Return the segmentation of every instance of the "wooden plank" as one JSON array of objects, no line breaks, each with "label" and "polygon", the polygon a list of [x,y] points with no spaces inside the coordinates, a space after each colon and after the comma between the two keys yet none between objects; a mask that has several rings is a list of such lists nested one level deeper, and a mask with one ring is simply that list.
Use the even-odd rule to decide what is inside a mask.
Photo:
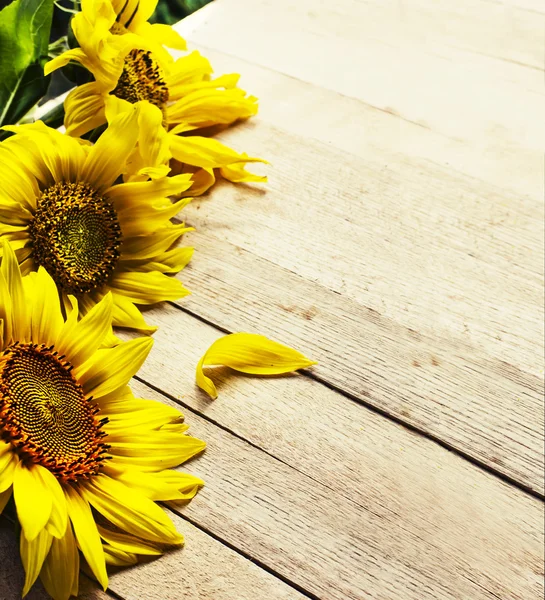
[{"label": "wooden plank", "polygon": [[[261,126],[254,128],[275,141],[267,148],[289,156],[272,176],[266,197],[256,190],[227,187],[214,193],[214,201],[197,200],[188,212],[188,221],[204,233],[190,239],[197,249],[194,260],[180,277],[195,295],[180,304],[231,331],[249,329],[282,338],[320,360],[316,374],[341,389],[412,424],[542,494],[543,490],[543,289],[540,260],[540,224],[521,205],[515,226],[501,222],[492,233],[476,197],[467,198],[467,221],[460,222],[454,197],[428,215],[417,191],[405,180],[407,206],[399,207],[393,183],[389,201],[385,191],[384,174],[375,175],[361,162],[345,158],[344,168],[352,187],[328,201],[334,187],[327,180],[334,153],[307,140],[305,153],[296,158],[295,139]],[[362,204],[357,198],[361,187],[372,188]],[[437,190],[449,182],[438,176],[433,187]],[[516,217],[516,209],[507,208],[507,222]],[[463,193],[471,196],[471,185],[467,181]]]},{"label": "wooden plank", "polygon": [[[258,598],[268,598],[276,600],[304,600],[305,596],[234,551],[204,533],[190,523],[171,513],[177,528],[186,538],[186,547],[169,552],[160,558],[131,568],[116,570],[110,574],[110,590],[123,600],[177,600],[188,597],[205,600],[254,600]],[[20,562],[14,527],[7,519],[0,516],[0,600],[20,600],[24,581],[24,573]],[[99,589],[97,584],[81,574],[79,600],[108,600],[111,596]],[[49,600],[48,596],[38,581],[26,598],[30,600]]]},{"label": "wooden plank", "polygon": [[[542,503],[468,463],[458,456],[356,404],[306,377],[260,379],[220,373],[220,398],[215,402],[206,399],[192,384],[194,363],[202,347],[218,335],[211,327],[170,310],[152,312],[161,324],[158,342],[142,375],[181,397],[184,404],[197,407],[206,420],[185,409],[193,433],[208,441],[206,453],[183,468],[203,477],[208,486],[182,511],[192,520],[322,599],[393,598],[415,599],[487,598],[537,600],[542,595]],[[161,399],[161,395],[133,382],[137,395]]]},{"label": "wooden plank", "polygon": [[[533,146],[510,144],[495,136],[475,144],[463,136],[451,137],[403,118],[391,107],[375,107],[359,98],[353,98],[252,63],[250,55],[246,60],[197,44],[190,40],[190,46],[199,50],[212,61],[216,73],[238,72],[242,74],[241,85],[261,99],[259,118],[281,129],[308,139],[316,140],[362,158],[378,171],[383,171],[386,166],[406,164],[410,158],[425,159],[425,163],[438,164],[450,171],[458,171],[523,197],[530,196],[541,211],[543,192],[543,167],[542,152],[537,152]],[[536,113],[533,118],[529,118],[524,130],[530,136],[541,116]],[[238,131],[233,142],[242,148],[242,143],[248,144],[247,150],[254,153],[252,137],[237,141]],[[502,132],[502,126],[491,124],[488,129],[497,133]],[[421,160],[412,165],[412,171],[420,172]],[[268,172],[274,175],[276,161]],[[252,122],[244,124],[243,129],[253,126]],[[542,88],[542,76],[537,84]]]},{"label": "wooden plank", "polygon": [[[261,118],[222,135],[232,145],[269,158],[273,162],[266,194],[249,187],[215,189],[215,202],[197,201],[188,209],[188,220],[212,240],[200,242],[204,253],[182,277],[192,290],[217,298],[215,273],[222,268],[224,301],[202,305],[195,299],[184,305],[228,330],[253,328],[273,335],[279,327],[289,332],[286,340],[295,345],[305,344],[321,361],[317,376],[411,424],[537,492],[543,494],[543,251],[542,154],[535,151],[543,145],[542,121],[537,104],[528,103],[523,89],[524,67],[511,64],[520,85],[508,81],[508,71],[484,69],[478,73],[479,83],[468,77],[461,89],[477,93],[504,85],[496,112],[462,103],[452,108],[457,132],[454,141],[446,137],[435,107],[448,107],[426,96],[420,104],[437,120],[423,128],[389,112],[406,115],[393,104],[382,105],[383,111],[246,63],[248,85],[256,74],[265,108]],[[299,50],[271,52],[277,19],[265,0],[245,18],[238,0],[222,0],[189,21],[190,40],[200,40],[290,74],[328,87],[324,73],[334,69],[347,76],[337,43],[353,6],[349,1],[336,4],[336,22],[327,30],[324,10],[311,15],[298,8],[293,21],[302,33],[283,33]],[[513,44],[521,49],[540,46],[539,16],[516,12],[530,33],[524,41],[517,32]],[[368,102],[368,90],[390,93],[389,79],[371,82],[361,75],[353,78],[357,97]],[[417,63],[428,84],[447,90],[452,83],[449,70],[430,70]],[[230,266],[215,265],[213,273],[205,264],[220,246],[223,252],[246,251],[243,273],[238,256],[224,258]],[[307,63],[316,43],[308,32],[317,32],[330,57],[311,68]],[[525,104],[519,127],[511,127],[512,95]],[[270,23],[256,52],[249,50],[261,17]],[[305,287],[286,270],[336,292],[338,297]],[[378,37],[385,33],[389,15],[368,19],[364,27],[376,27]],[[421,365],[435,356],[441,363],[429,373],[416,373],[413,364]],[[315,331],[326,332],[330,353],[317,347]],[[220,33],[220,20],[227,10],[236,25]],[[366,45],[373,36],[348,36],[352,45]],[[308,314],[318,311],[323,318],[307,323]],[[461,20],[453,35],[465,35]],[[317,293],[325,304],[308,301]],[[456,66],[467,65],[461,56],[456,56]],[[255,304],[248,306],[248,287]],[[423,24],[420,11],[413,22]],[[270,265],[283,268],[273,275]],[[493,37],[485,42],[499,48]],[[468,20],[473,14],[465,3]],[[366,2],[360,11],[371,10]]]},{"label": "wooden plank", "polygon": [[488,2],[434,2],[432,8],[429,2],[361,2],[346,0],[333,4],[302,2],[296,3],[261,0],[252,4],[252,9],[242,0],[220,0],[209,6],[178,26],[180,31],[191,40],[318,85],[357,98],[447,135],[483,144],[483,151],[497,151],[497,144],[489,145],[491,138],[504,144],[543,149],[543,127],[538,121],[543,100],[544,16]]},{"label": "wooden plank", "polygon": [[[24,571],[20,561],[18,545],[13,523],[4,517],[0,515],[0,600],[20,600],[24,582]],[[109,600],[110,596],[97,587],[95,583],[82,574],[80,578],[80,588],[78,598],[82,600]],[[27,600],[49,600],[50,598],[39,581],[38,581],[26,597]]]},{"label": "wooden plank", "polygon": [[[110,577],[110,589],[125,600],[178,600],[188,598],[199,600],[255,600],[259,598],[275,600],[305,600],[305,596],[265,571],[249,560],[209,536],[175,514],[170,513],[177,528],[186,537],[186,547],[169,552],[156,560],[127,569],[122,569]],[[198,497],[192,502],[200,502]]]},{"label": "wooden plank", "polygon": [[[214,47],[227,51],[228,47],[221,44],[231,33],[220,30],[218,25],[227,12],[238,19],[232,24],[245,35],[253,36],[256,32],[245,31],[251,21],[267,24],[259,29],[266,37],[283,28],[287,31],[296,23],[300,35],[314,34],[325,39],[335,37],[355,41],[359,44],[378,41],[401,47],[416,47],[432,54],[450,48],[466,48],[475,54],[486,54],[505,62],[543,69],[544,57],[538,50],[545,48],[545,40],[542,29],[544,8],[540,0],[513,0],[498,2],[487,0],[461,0],[455,4],[445,0],[416,0],[406,3],[395,0],[342,0],[333,5],[326,2],[300,2],[296,5],[287,1],[257,0],[250,11],[242,0],[216,0],[216,4],[202,9],[177,24],[178,29],[191,38],[209,31],[215,32]],[[234,51],[238,50],[245,41],[235,37]],[[278,47],[277,53],[286,52],[285,47]],[[301,44],[298,54],[308,48]]]},{"label": "wooden plank", "polygon": [[186,210],[186,218],[203,233],[214,235],[374,309],[388,317],[424,333],[442,335],[465,341],[536,375],[542,375],[543,349],[543,202],[520,197],[430,163],[400,157],[390,162],[391,153],[383,156],[382,167],[319,143],[258,121],[222,137],[238,147],[246,148],[250,145],[273,162],[268,188],[224,186],[214,190],[213,201],[196,199]]}]

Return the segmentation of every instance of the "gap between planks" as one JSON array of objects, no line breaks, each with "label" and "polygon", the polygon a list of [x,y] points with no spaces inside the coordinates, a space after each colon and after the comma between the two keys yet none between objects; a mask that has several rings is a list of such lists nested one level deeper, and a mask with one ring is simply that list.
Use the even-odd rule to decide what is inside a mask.
[{"label": "gap between planks", "polygon": [[[168,511],[179,531],[184,534],[191,547],[187,551],[193,554],[189,557],[185,557],[186,549],[168,552],[162,557],[124,569],[110,571],[110,587],[104,593],[95,580],[80,572],[80,600],[107,600],[112,597],[121,600],[177,600],[188,597],[198,600],[254,600],[258,598],[269,598],[277,600],[305,600],[314,596],[301,593],[258,565],[253,559],[244,557],[242,553],[222,542],[219,537],[207,534],[204,528],[193,524],[190,518]],[[24,574],[15,537],[13,522],[0,515],[0,553],[2,560],[0,567],[0,600],[20,600],[24,579]],[[38,580],[26,600],[51,600]],[[145,571],[154,573],[154,577],[150,580],[143,577]]]},{"label": "gap between planks", "polygon": [[[495,114],[495,134],[486,140],[490,150],[501,147],[501,154],[485,151],[481,143],[472,138],[447,148],[434,138],[435,132],[400,125],[395,113],[381,115],[356,101],[271,71],[275,66],[262,67],[215,53],[225,69],[235,67],[248,74],[247,83],[257,82],[263,100],[261,112],[274,128],[258,119],[222,136],[230,143],[271,159],[275,165],[267,191],[267,214],[259,215],[264,198],[254,189],[217,187],[213,206],[199,200],[195,204],[199,212],[189,207],[189,221],[215,237],[232,242],[223,248],[241,252],[251,272],[263,259],[351,298],[378,317],[404,327],[402,333],[426,333],[429,347],[411,340],[401,348],[420,353],[413,360],[418,365],[426,353],[440,358],[443,347],[462,356],[447,355],[448,368],[436,370],[436,378],[459,371],[460,400],[446,379],[435,389],[426,384],[425,403],[392,390],[392,398],[370,392],[370,383],[380,389],[379,373],[372,373],[371,383],[355,364],[355,381],[347,382],[344,373],[318,370],[321,379],[366,402],[369,392],[374,405],[453,447],[528,489],[544,494],[541,442],[543,425],[540,336],[543,322],[538,309],[542,293],[542,264],[538,261],[542,240],[540,221],[543,156],[535,152],[536,140],[525,134],[511,140],[512,128],[501,128],[502,113]],[[277,316],[220,314],[211,303],[198,313],[228,329],[237,330],[281,318],[278,306],[290,306],[301,312],[322,307],[308,304],[309,294],[286,304],[272,284],[256,279],[253,283],[265,291],[256,300],[264,305],[271,292]],[[240,301],[250,280],[233,268],[229,275],[235,282],[221,281],[223,291]],[[413,388],[415,373],[396,363],[389,365],[400,387]],[[235,0],[223,0],[207,10],[205,28],[216,27],[217,7],[239,6]],[[372,253],[363,259],[354,255],[360,237],[368,238]],[[427,239],[412,248],[398,241],[409,240],[424,226]],[[330,182],[331,165],[342,165],[343,176]],[[299,55],[294,55],[291,76],[301,76]],[[335,255],[334,267],[320,266],[320,257]],[[505,189],[519,190],[523,180],[527,194],[523,199]],[[426,161],[402,155],[415,150],[427,156]],[[386,333],[370,326],[359,328],[366,335]],[[433,215],[423,200],[421,189],[433,200]],[[474,177],[484,163],[487,177],[482,182]],[[518,169],[513,162],[522,149],[525,159]],[[451,162],[459,162],[462,173],[452,173]],[[296,324],[290,315],[282,315],[300,330],[303,315]],[[235,46],[240,51],[246,41],[243,34]],[[360,128],[365,134],[365,142],[352,132]],[[394,270],[396,254],[406,259]],[[436,292],[425,287],[428,280],[435,281]],[[300,341],[294,336],[285,340],[296,346]],[[222,36],[213,39],[216,46],[222,47]],[[468,223],[456,224],[462,213]],[[399,195],[407,206],[399,210]],[[362,318],[373,321],[373,314],[364,314]],[[244,251],[257,255],[253,262]],[[200,274],[195,272],[195,292]],[[201,288],[206,296],[215,291]],[[383,260],[374,248],[387,255]],[[192,39],[205,37],[198,31]],[[430,156],[440,163],[429,164]],[[344,153],[327,147],[332,144]]]},{"label": "gap between planks", "polygon": [[[253,254],[216,237],[216,232],[203,221],[202,225],[207,234],[191,234],[197,250],[192,262],[179,276],[193,294],[178,305],[226,331],[257,331],[296,347],[320,362],[314,369],[315,376],[363,402],[391,415],[496,471],[541,495],[543,480],[540,425],[542,421],[540,380],[482,354],[469,344],[439,336],[432,338],[400,325],[372,310]],[[511,398],[522,398],[514,407],[509,404]]]},{"label": "gap between planks", "polygon": [[[309,591],[325,598],[362,598],[367,593],[374,597],[396,598],[451,597],[490,598],[495,591],[509,598],[538,598],[540,590],[532,571],[539,568],[541,503],[476,468],[459,457],[348,400],[309,378],[293,377],[255,381],[216,371],[220,398],[212,403],[194,388],[194,366],[218,332],[170,306],[147,314],[159,327],[157,344],[139,376],[173,396],[184,390],[183,404],[206,414],[204,420],[194,413],[189,419],[193,434],[210,441],[209,449],[187,468],[211,484],[183,511],[207,528]],[[151,389],[135,384],[141,395],[150,397]],[[224,426],[221,430],[207,420],[220,418]],[[503,536],[509,536],[510,550],[507,557]],[[273,459],[255,446],[259,446],[282,460]],[[237,438],[225,432],[225,426],[236,432]],[[340,554],[333,549],[341,542],[344,549]],[[153,392],[151,396],[173,402]],[[346,547],[341,541],[348,538],[352,540]],[[406,591],[409,580],[415,589]],[[251,439],[251,445],[239,438]]]},{"label": "gap between planks", "polygon": [[[417,434],[422,436],[443,448],[458,455],[480,469],[495,476],[506,483],[515,486],[523,492],[539,500],[545,499],[543,494],[498,470],[489,464],[478,459],[449,444],[440,438],[433,435],[424,429],[419,428],[393,414],[379,408],[361,398],[346,391],[318,375],[311,369],[304,369],[299,372],[301,376],[307,377],[358,404]],[[284,462],[273,454],[215,420],[210,418],[204,413],[194,409],[180,400],[172,397],[151,383],[135,375],[135,379],[161,394],[170,397],[183,407],[188,408],[203,418],[207,419],[210,423],[243,440],[257,449],[269,455],[280,462]],[[188,308],[175,302],[168,302],[175,308],[226,335],[234,332],[227,329]],[[294,469],[299,470],[293,465],[289,465]]]}]

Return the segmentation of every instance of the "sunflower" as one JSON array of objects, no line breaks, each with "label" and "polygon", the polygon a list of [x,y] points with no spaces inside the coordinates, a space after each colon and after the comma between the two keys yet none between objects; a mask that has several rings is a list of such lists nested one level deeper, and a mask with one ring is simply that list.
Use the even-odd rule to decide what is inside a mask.
[{"label": "sunflower", "polygon": [[[72,61],[78,61],[93,74],[95,80],[75,88],[67,97],[65,103],[65,127],[69,135],[80,136],[103,124],[143,99],[160,108],[172,158],[193,175],[192,195],[198,195],[210,187],[215,181],[214,169],[218,169],[223,177],[234,182],[264,182],[267,178],[250,173],[245,167],[248,162],[267,162],[236,152],[216,140],[194,134],[196,131],[215,126],[226,126],[240,119],[247,119],[257,113],[257,99],[237,87],[239,76],[231,73],[211,80],[212,69],[208,60],[197,51],[174,60],[161,44],[180,49],[186,47],[183,40],[170,26],[147,23],[154,10],[158,0],[82,0],[81,11],[73,18],[72,27],[81,48],[69,50],[45,65],[46,75]],[[137,179],[138,161],[133,161],[134,168],[128,171],[128,179]]]},{"label": "sunflower", "polygon": [[148,135],[149,166],[140,170],[142,177],[155,176],[154,155],[162,161],[163,151],[155,133],[162,131],[156,120],[161,118],[158,109],[146,103],[141,103],[115,119],[94,145],[67,136],[40,123],[6,128],[19,133],[0,143],[0,179],[4,186],[0,193],[0,236],[8,240],[15,251],[24,275],[43,266],[55,281],[66,306],[69,294],[77,296],[81,313],[85,314],[111,290],[114,308],[113,325],[152,332],[136,306],[177,299],[189,293],[177,279],[166,275],[181,270],[191,258],[193,248],[171,248],[190,229],[183,224],[174,224],[169,220],[189,202],[188,198],[173,202],[167,197],[187,190],[191,184],[190,174],[130,183],[116,183],[130,161],[138,136]]},{"label": "sunflower", "polygon": [[188,430],[179,411],[155,401],[136,399],[127,384],[144,361],[152,346],[152,338],[142,337],[108,348],[100,348],[109,331],[114,307],[111,292],[78,321],[78,299],[70,295],[71,309],[65,320],[54,280],[43,267],[23,278],[13,250],[5,241],[0,269],[0,473],[0,513],[12,497],[21,527],[20,552],[26,575],[23,596],[40,576],[47,591],[56,600],[64,600],[77,593],[80,554],[105,590],[108,584],[106,565],[133,564],[138,555],[160,554],[163,545],[178,545],[184,541],[155,500],[189,500],[204,483],[197,477],[169,470],[203,450],[205,443],[184,433]]}]

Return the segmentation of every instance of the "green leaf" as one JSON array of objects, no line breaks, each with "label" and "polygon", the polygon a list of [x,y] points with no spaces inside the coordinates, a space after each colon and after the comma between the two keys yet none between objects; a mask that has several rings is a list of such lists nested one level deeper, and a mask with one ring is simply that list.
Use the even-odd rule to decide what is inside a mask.
[{"label": "green leaf", "polygon": [[16,123],[20,119],[35,105],[46,92],[49,81],[43,74],[43,66],[48,58],[48,47],[53,11],[53,0],[16,0],[0,11],[0,125]]}]

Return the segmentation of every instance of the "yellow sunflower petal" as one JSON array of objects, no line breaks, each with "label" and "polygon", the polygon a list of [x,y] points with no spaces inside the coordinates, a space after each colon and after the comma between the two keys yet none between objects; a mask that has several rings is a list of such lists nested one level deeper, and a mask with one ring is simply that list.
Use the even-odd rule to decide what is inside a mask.
[{"label": "yellow sunflower petal", "polygon": [[129,112],[134,109],[134,105],[126,100],[113,95],[114,94],[109,94],[103,97],[105,109],[105,115],[108,123],[111,123],[115,118],[124,113]]},{"label": "yellow sunflower petal", "polygon": [[[173,89],[169,89],[169,97],[171,101],[178,100],[182,100],[187,97],[192,95],[193,92],[200,92],[204,94],[206,90],[230,90],[235,88],[241,75],[235,74],[223,75],[215,79],[206,79],[199,81],[189,82],[185,84],[178,83]],[[253,97],[246,98],[250,104],[254,105],[252,110],[257,110],[257,99]],[[245,97],[245,92],[239,89],[235,94]],[[180,103],[176,102],[175,105],[182,107],[192,103],[187,104],[183,102]],[[226,103],[229,100],[225,98]]]},{"label": "yellow sunflower petal", "polygon": [[101,410],[101,414],[108,417],[109,421],[105,428],[108,433],[112,433],[135,432],[139,429],[158,429],[166,424],[174,422],[181,422],[183,415],[176,409],[155,401],[147,401],[134,398],[130,400],[100,402]]},{"label": "yellow sunflower petal", "polygon": [[[186,227],[184,223],[178,224],[171,223],[170,219],[179,213],[187,204],[188,198],[184,198],[176,202],[157,202],[153,205],[141,206],[138,210],[130,211],[123,211],[118,213],[118,219],[125,237],[123,246],[121,247],[122,255],[127,256],[147,245],[146,237],[151,234],[157,239],[164,238],[177,234],[168,245],[164,245],[163,251],[170,247],[174,240],[186,233],[195,230],[191,227]],[[131,222],[131,211],[134,215]]]},{"label": "yellow sunflower petal", "polygon": [[142,337],[121,344],[114,348],[99,350],[75,372],[79,381],[83,386],[85,393],[96,398],[103,396],[125,386],[142,365],[153,345],[153,339]]},{"label": "yellow sunflower petal", "polygon": [[74,536],[72,531],[72,527],[68,522],[65,534],[62,538],[58,539],[53,538],[50,551],[45,561],[40,574],[41,580],[48,594],[57,600],[68,600],[71,595],[77,596],[77,591],[79,575],[79,554]]},{"label": "yellow sunflower petal", "polygon": [[197,365],[196,376],[197,385],[213,398],[217,398],[217,390],[211,379],[204,374],[203,366],[223,365],[244,373],[264,375],[272,375],[285,373],[308,367],[316,363],[297,351],[267,338],[261,335],[245,333],[237,333],[222,337],[212,344]]},{"label": "yellow sunflower petal", "polygon": [[115,274],[111,281],[109,286],[114,293],[124,296],[134,302],[140,304],[147,305],[169,300],[174,301],[190,294],[189,290],[185,289],[179,280],[157,272],[127,272]]},{"label": "yellow sunflower petal", "polygon": [[108,577],[106,572],[105,559],[100,538],[94,518],[89,504],[85,498],[84,488],[80,490],[84,496],[83,497],[73,488],[65,487],[69,516],[72,523],[79,547],[86,559],[94,575],[105,591],[108,585]]},{"label": "yellow sunflower petal", "polygon": [[183,235],[194,230],[193,228],[187,227],[183,224],[172,224],[169,222],[167,226],[161,228],[154,231],[154,224],[152,219],[151,227],[151,231],[130,229],[122,249],[121,257],[124,259],[139,259],[154,258],[166,251]]},{"label": "yellow sunflower petal", "polygon": [[132,489],[138,489],[140,493],[152,500],[157,501],[187,501],[194,497],[200,488],[204,486],[204,481],[201,479],[192,475],[181,472],[171,470],[167,470],[157,473],[148,473],[140,471],[136,469],[119,469],[113,464],[106,467],[106,472],[124,483]]},{"label": "yellow sunflower petal", "polygon": [[145,259],[137,258],[126,258],[122,257],[119,262],[121,268],[127,271],[132,270],[136,270],[144,272],[157,271],[161,273],[177,273],[187,266],[193,256],[194,248],[190,247],[184,247],[173,249]]},{"label": "yellow sunflower petal", "polygon": [[120,24],[124,26],[131,17],[136,14],[139,6],[139,0],[110,0],[111,4],[116,15],[116,19]]},{"label": "yellow sunflower petal", "polygon": [[11,488],[14,478],[15,470],[19,462],[18,456],[11,451],[0,456],[0,494]]},{"label": "yellow sunflower petal", "polygon": [[151,544],[139,540],[129,535],[117,532],[111,531],[104,527],[98,526],[98,530],[103,540],[104,540],[111,546],[125,552],[143,555],[161,555],[162,551]]},{"label": "yellow sunflower petal", "polygon": [[[75,139],[65,135],[56,130],[46,126],[41,122],[36,123],[6,127],[5,128],[18,134],[17,138],[33,147],[33,151],[28,150],[29,160],[35,155],[35,161],[42,164],[41,169],[39,164],[33,167],[33,171],[40,171],[43,178],[43,164],[51,175],[47,179],[50,183],[62,181],[77,181],[86,156],[86,148]],[[25,151],[25,160],[28,158]]]},{"label": "yellow sunflower petal", "polygon": [[[115,87],[123,66],[123,58],[126,54],[128,49],[134,44],[138,44],[138,38],[132,34],[116,35],[109,32],[117,19],[110,0],[82,0],[80,12],[76,14],[71,23],[74,34],[85,56],[85,61],[79,60],[94,76],[96,81],[100,83],[108,93]],[[76,61],[79,57],[73,57]],[[65,55],[61,55],[60,60]]]},{"label": "yellow sunflower petal", "polygon": [[162,200],[185,191],[191,187],[192,181],[190,174],[183,174],[157,180],[142,182],[124,183],[113,186],[105,192],[105,196],[114,203],[115,208],[119,212],[126,210],[132,211],[139,208],[161,199]]},{"label": "yellow sunflower petal", "polygon": [[244,163],[237,163],[232,165],[221,167],[220,170],[221,175],[226,179],[234,183],[248,182],[254,182],[267,183],[267,177],[254,174],[245,169]]},{"label": "yellow sunflower petal", "polygon": [[[156,471],[170,468],[181,464],[192,458],[203,451],[206,447],[206,442],[188,435],[183,435],[178,434],[174,440],[169,442],[171,446],[166,451],[162,451],[157,445],[153,445],[152,452],[131,452],[138,445],[134,441],[130,442],[126,442],[123,447],[120,443],[116,444],[112,452],[113,458],[111,464],[116,467],[136,469],[148,472]],[[133,436],[132,440],[137,439],[141,439],[146,436],[137,437]]]},{"label": "yellow sunflower petal", "polygon": [[93,81],[77,87],[71,91],[65,100],[65,118],[64,123],[67,135],[78,137],[99,126],[106,122],[105,110],[103,92],[97,82]]},{"label": "yellow sunflower petal", "polygon": [[59,295],[57,287],[54,281],[44,268],[40,266],[34,278],[25,277],[25,284],[32,281],[34,285],[33,294],[27,297],[32,298],[31,307],[31,323],[32,339],[37,340],[48,345],[56,343],[60,332],[64,324],[61,311]]},{"label": "yellow sunflower petal", "polygon": [[93,184],[98,191],[103,191],[109,188],[123,171],[125,164],[136,144],[139,135],[138,120],[138,113],[135,105],[133,109],[116,117],[89,152],[81,173],[81,179]]},{"label": "yellow sunflower petal", "polygon": [[28,303],[25,297],[21,274],[16,256],[10,244],[4,240],[3,243],[3,255],[0,270],[11,299],[11,307],[10,314],[0,314],[5,321],[11,320],[11,334],[14,339],[20,341],[25,341],[29,339],[30,335],[30,323],[28,307]]},{"label": "yellow sunflower petal", "polygon": [[[162,125],[164,117],[162,111],[156,106],[148,102],[138,102],[138,117],[139,137],[138,141],[139,147],[139,152],[144,164],[139,170],[146,169],[167,166],[167,170],[165,174],[170,170],[168,166],[171,156],[168,134]],[[151,179],[155,178],[150,172]]]},{"label": "yellow sunflower petal", "polygon": [[67,51],[46,63],[44,67],[44,73],[46,76],[58,69],[63,67],[73,60],[81,64],[89,70],[93,70],[93,63],[81,48],[76,48]]},{"label": "yellow sunflower petal", "polygon": [[[197,128],[207,127],[219,124],[230,124],[240,119],[246,119],[257,114],[258,109],[256,97],[246,97],[245,92],[237,88],[220,90],[204,88],[190,93],[184,96],[173,105],[167,109],[167,116],[169,123],[183,122]],[[221,78],[217,81],[221,86]],[[228,80],[230,86],[232,82]]]},{"label": "yellow sunflower petal", "polygon": [[152,40],[161,46],[165,46],[172,49],[181,50],[187,50],[187,45],[185,41],[171,26],[157,23],[156,24],[152,24],[145,22],[133,30],[136,34],[149,40]]},{"label": "yellow sunflower petal", "polygon": [[98,54],[101,43],[115,22],[117,17],[110,1],[106,0],[82,0],[82,10],[76,15],[72,21],[72,28],[79,44],[87,56],[93,56],[95,60],[99,58]]},{"label": "yellow sunflower petal", "polygon": [[[129,30],[136,30],[139,25],[149,20],[149,19],[153,14],[157,6],[158,0],[140,0],[137,3],[137,7],[134,16],[128,25]],[[133,14],[126,9],[124,12],[125,16],[127,14]]]},{"label": "yellow sunflower petal", "polygon": [[[3,223],[14,226],[27,226],[33,218],[33,216],[29,210],[25,206],[18,202],[7,198],[8,197],[1,197],[2,213],[2,219]],[[2,177],[1,173],[0,177]]]},{"label": "yellow sunflower petal", "polygon": [[114,293],[113,296],[114,300],[113,313],[113,325],[117,327],[122,327],[135,329],[143,333],[151,334],[157,330],[157,327],[148,325],[139,309],[134,304],[131,300],[120,294]]},{"label": "yellow sunflower petal", "polygon": [[14,498],[18,517],[24,535],[28,541],[33,541],[45,527],[50,517],[52,509],[53,496],[51,491],[41,478],[38,466],[34,465],[30,468],[19,462],[15,468],[13,483]]},{"label": "yellow sunflower petal", "polygon": [[57,342],[56,347],[60,354],[65,354],[70,363],[77,367],[90,358],[101,344],[111,329],[111,325],[113,306],[113,298],[109,292],[102,300],[92,307],[88,313],[80,320],[73,318],[66,321]]},{"label": "yellow sunflower petal", "polygon": [[82,490],[85,497],[94,508],[112,523],[123,531],[149,541],[175,545],[181,544],[183,540],[182,536],[177,533],[171,521],[161,508],[148,499],[119,482],[104,475],[99,475],[91,480]]},{"label": "yellow sunflower petal", "polygon": [[[5,442],[2,440],[0,440],[0,457],[2,457],[9,453],[13,450],[13,448],[10,443]],[[0,470],[1,472],[1,468],[0,466]]]},{"label": "yellow sunflower petal", "polygon": [[14,341],[12,319],[12,302],[7,283],[0,269],[0,321],[2,325],[2,348],[6,344],[10,343]]},{"label": "yellow sunflower petal", "polygon": [[[197,51],[193,51],[188,55],[178,58],[172,66],[170,72],[166,78],[166,82],[170,91],[174,91],[175,95],[178,87],[200,82],[209,79],[209,75],[213,72],[210,62]],[[171,97],[172,100],[178,99],[177,95]]]},{"label": "yellow sunflower petal", "polygon": [[46,557],[50,549],[53,537],[47,531],[42,530],[33,541],[28,541],[24,535],[20,535],[20,553],[26,576],[22,596],[26,596],[39,575]]},{"label": "yellow sunflower petal", "polygon": [[107,544],[103,544],[103,549],[105,556],[107,566],[108,565],[116,567],[125,567],[135,565],[138,561],[138,557],[134,554],[128,553],[111,546]]},{"label": "yellow sunflower petal", "polygon": [[[204,194],[208,189],[212,187],[216,180],[213,168],[203,168],[195,167],[185,164],[181,167],[184,173],[191,174],[192,185],[186,193],[182,193],[182,197],[189,195],[195,197]],[[177,161],[170,162],[176,166],[181,164]]]},{"label": "yellow sunflower petal", "polygon": [[205,449],[205,442],[184,434],[161,430],[127,433],[109,436],[110,454],[115,457],[113,460],[115,465],[116,457],[124,457],[134,459],[154,457],[160,463],[171,466],[180,464]]},{"label": "yellow sunflower petal", "polygon": [[67,506],[65,496],[62,488],[55,476],[48,469],[38,466],[38,473],[44,485],[49,488],[52,498],[52,508],[49,520],[46,526],[47,531],[56,538],[62,538],[65,533],[68,521],[68,517]]},{"label": "yellow sunflower petal", "polygon": [[[22,206],[22,210],[33,212],[36,207],[36,201],[40,192],[35,176],[43,184],[49,181],[50,174],[39,158],[39,151],[34,144],[23,136],[12,136],[2,142],[0,147],[1,151],[0,176],[3,183],[2,188],[2,194]],[[25,162],[23,166],[18,157],[25,155]],[[35,177],[27,177],[29,172]]]},{"label": "yellow sunflower petal", "polygon": [[267,161],[259,158],[249,157],[245,154],[240,154],[220,142],[216,140],[199,136],[179,136],[170,134],[170,146],[173,157],[178,161],[200,167],[211,168],[226,166],[238,163],[259,162],[267,163]]}]

